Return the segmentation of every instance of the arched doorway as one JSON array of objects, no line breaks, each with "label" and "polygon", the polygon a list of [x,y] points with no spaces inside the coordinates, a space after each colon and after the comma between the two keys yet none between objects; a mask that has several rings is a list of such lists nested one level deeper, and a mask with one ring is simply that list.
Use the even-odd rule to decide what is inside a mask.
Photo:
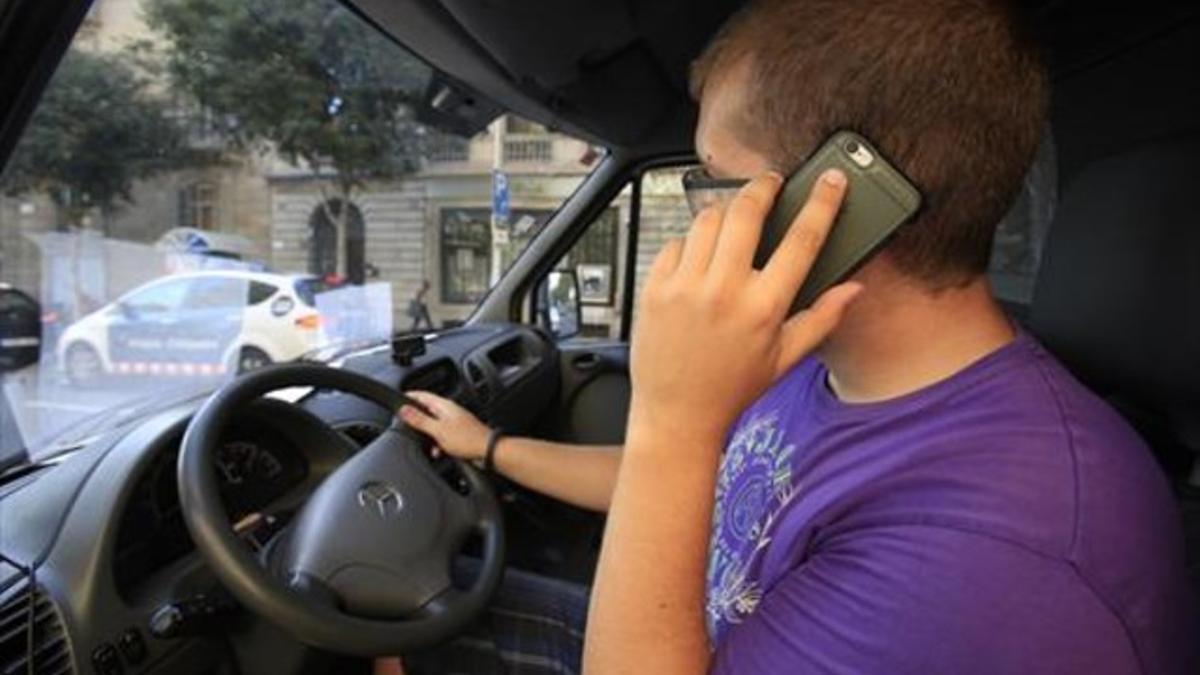
[{"label": "arched doorway", "polygon": [[[343,200],[335,198],[315,208],[309,220],[311,243],[309,254],[309,271],[322,276],[338,273],[337,219],[342,218]],[[365,245],[365,223],[360,209],[350,202],[345,222],[344,242],[345,246],[345,274],[349,283],[364,284],[366,276]]]},{"label": "arched doorway", "polygon": [[329,221],[322,208],[318,207],[310,219],[309,272],[323,277],[336,273],[337,265],[336,226]]}]

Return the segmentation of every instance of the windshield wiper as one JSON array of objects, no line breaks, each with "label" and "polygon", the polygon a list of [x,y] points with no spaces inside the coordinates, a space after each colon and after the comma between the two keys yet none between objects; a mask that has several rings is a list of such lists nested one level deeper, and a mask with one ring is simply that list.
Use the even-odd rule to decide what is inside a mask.
[{"label": "windshield wiper", "polygon": [[29,461],[9,466],[0,470],[0,487],[4,486],[21,478],[58,464],[66,460],[69,453],[65,451],[36,461]]},{"label": "windshield wiper", "polygon": [[5,451],[5,454],[0,455],[0,476],[2,476],[11,470],[31,463],[31,457],[25,449],[23,447],[10,451]]}]

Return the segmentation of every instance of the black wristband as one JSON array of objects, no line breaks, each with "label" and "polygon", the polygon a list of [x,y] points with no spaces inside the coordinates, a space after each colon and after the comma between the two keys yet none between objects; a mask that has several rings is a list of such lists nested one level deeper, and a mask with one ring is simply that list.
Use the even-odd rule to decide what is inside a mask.
[{"label": "black wristband", "polygon": [[495,472],[494,458],[497,446],[499,441],[504,433],[498,428],[492,428],[488,437],[484,456],[483,469],[487,472]]}]

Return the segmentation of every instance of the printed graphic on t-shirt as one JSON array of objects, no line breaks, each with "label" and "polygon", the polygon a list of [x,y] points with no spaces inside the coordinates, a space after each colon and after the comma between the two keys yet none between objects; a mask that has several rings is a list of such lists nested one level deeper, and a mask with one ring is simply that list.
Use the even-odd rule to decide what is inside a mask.
[{"label": "printed graphic on t-shirt", "polygon": [[739,623],[755,610],[763,595],[757,578],[751,578],[751,568],[759,554],[770,542],[771,526],[775,517],[794,495],[791,459],[796,447],[786,441],[783,431],[779,427],[779,412],[773,411],[768,413],[750,413],[748,420],[736,428],[727,446],[717,481],[707,580],[708,597],[706,617],[711,644],[716,645],[728,626]]}]

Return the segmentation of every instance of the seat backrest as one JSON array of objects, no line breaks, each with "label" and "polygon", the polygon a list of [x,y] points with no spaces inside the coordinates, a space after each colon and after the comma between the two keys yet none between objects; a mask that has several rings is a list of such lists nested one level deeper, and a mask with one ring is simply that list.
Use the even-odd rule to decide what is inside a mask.
[{"label": "seat backrest", "polygon": [[1047,237],[1030,312],[1031,329],[1077,376],[1116,407],[1145,438],[1172,479],[1179,495],[1189,571],[1196,590],[1200,585],[1200,326],[1200,138],[1186,138],[1148,145],[1089,164],[1067,185]]},{"label": "seat backrest", "polygon": [[1046,241],[1029,317],[1033,331],[1078,377],[1124,412],[1155,449],[1191,462],[1200,450],[1200,136],[1153,143],[1093,163],[1083,168],[1065,189]]}]

